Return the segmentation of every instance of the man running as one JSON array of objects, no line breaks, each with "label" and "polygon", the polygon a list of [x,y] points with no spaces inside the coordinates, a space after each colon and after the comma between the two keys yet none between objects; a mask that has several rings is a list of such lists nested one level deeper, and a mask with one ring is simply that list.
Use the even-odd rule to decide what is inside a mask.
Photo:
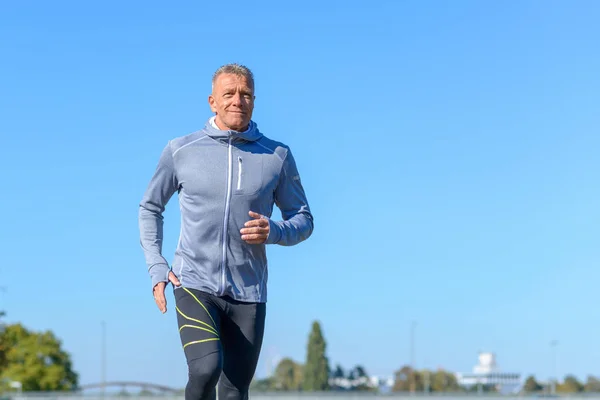
[{"label": "man running", "polygon": [[[255,97],[253,74],[247,67],[236,64],[228,64],[218,69],[213,76],[212,94],[207,99],[214,115],[200,131],[170,140],[164,148],[139,207],[140,240],[151,279],[154,299],[161,312],[166,313],[165,287],[169,282],[173,284],[178,326],[189,373],[185,394],[185,400],[214,399],[218,391],[219,400],[248,399],[248,390],[255,371],[262,344],[266,311],[268,270],[265,245],[272,244],[287,246],[295,245],[307,239],[313,232],[313,219],[295,162],[289,147],[262,135],[252,117]],[[181,213],[181,232],[171,267],[161,253],[163,238],[163,213],[169,200],[177,191]],[[271,219],[274,203],[281,210],[282,221]]]}]

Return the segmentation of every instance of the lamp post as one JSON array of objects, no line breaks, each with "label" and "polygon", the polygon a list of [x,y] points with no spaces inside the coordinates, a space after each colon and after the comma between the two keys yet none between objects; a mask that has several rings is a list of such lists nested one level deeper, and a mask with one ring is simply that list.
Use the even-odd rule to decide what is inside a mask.
[{"label": "lamp post", "polygon": [[101,339],[101,372],[102,392],[102,397],[105,397],[106,387],[106,324],[104,320],[101,323],[102,330]]},{"label": "lamp post", "polygon": [[411,325],[410,338],[410,349],[411,367],[414,371],[415,367],[415,337],[416,321],[412,321]]},{"label": "lamp post", "polygon": [[409,389],[412,394],[416,391],[416,384],[415,380],[416,378],[415,345],[415,331],[417,322],[413,320],[411,323],[410,336],[410,358],[411,368],[412,372],[411,373]]},{"label": "lamp post", "polygon": [[557,363],[557,352],[556,348],[558,344],[558,340],[551,340],[550,345],[552,350],[553,366],[553,371],[554,379],[552,379],[551,384],[551,394],[555,396],[556,390],[556,384],[558,380]]}]

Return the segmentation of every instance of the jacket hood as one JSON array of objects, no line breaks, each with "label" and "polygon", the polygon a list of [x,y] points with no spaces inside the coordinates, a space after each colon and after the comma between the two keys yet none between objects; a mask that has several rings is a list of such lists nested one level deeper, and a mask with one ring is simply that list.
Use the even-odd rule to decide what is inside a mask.
[{"label": "jacket hood", "polygon": [[214,127],[211,122],[215,117],[211,117],[206,123],[204,129],[207,135],[217,140],[222,140],[227,141],[230,137],[234,142],[240,140],[253,142],[259,139],[264,135],[259,131],[258,126],[255,122],[251,120],[247,130],[243,132],[239,132],[234,130],[221,130]]}]

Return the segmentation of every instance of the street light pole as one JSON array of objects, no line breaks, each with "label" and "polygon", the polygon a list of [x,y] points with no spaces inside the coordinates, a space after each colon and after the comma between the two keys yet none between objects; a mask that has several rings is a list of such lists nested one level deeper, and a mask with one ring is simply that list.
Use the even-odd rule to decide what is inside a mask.
[{"label": "street light pole", "polygon": [[101,365],[101,372],[102,392],[102,397],[106,396],[105,395],[106,387],[106,325],[105,321],[101,322],[102,331],[101,342],[102,342]]},{"label": "street light pole", "polygon": [[411,325],[410,344],[411,369],[415,369],[416,365],[415,364],[415,332],[417,323],[416,321],[412,321]]},{"label": "street light pole", "polygon": [[556,348],[558,344],[558,340],[554,340],[552,341],[551,341],[550,345],[552,349],[553,365],[553,370],[554,379],[552,380],[551,387],[551,394],[555,396],[556,390],[556,383],[558,382],[557,361],[557,350]]},{"label": "street light pole", "polygon": [[410,386],[410,391],[414,393],[416,390],[416,384],[415,379],[416,375],[415,354],[415,337],[416,321],[413,320],[411,324],[410,337],[410,348],[411,368],[412,370]]}]

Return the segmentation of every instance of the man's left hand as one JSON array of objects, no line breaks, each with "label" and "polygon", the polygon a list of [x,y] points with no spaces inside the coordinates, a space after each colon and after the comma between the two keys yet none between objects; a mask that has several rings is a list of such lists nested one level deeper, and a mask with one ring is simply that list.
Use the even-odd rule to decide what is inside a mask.
[{"label": "man's left hand", "polygon": [[250,211],[249,214],[253,219],[245,223],[244,227],[240,231],[242,239],[249,244],[260,244],[264,243],[267,239],[269,234],[269,220],[262,215],[252,211]]}]

